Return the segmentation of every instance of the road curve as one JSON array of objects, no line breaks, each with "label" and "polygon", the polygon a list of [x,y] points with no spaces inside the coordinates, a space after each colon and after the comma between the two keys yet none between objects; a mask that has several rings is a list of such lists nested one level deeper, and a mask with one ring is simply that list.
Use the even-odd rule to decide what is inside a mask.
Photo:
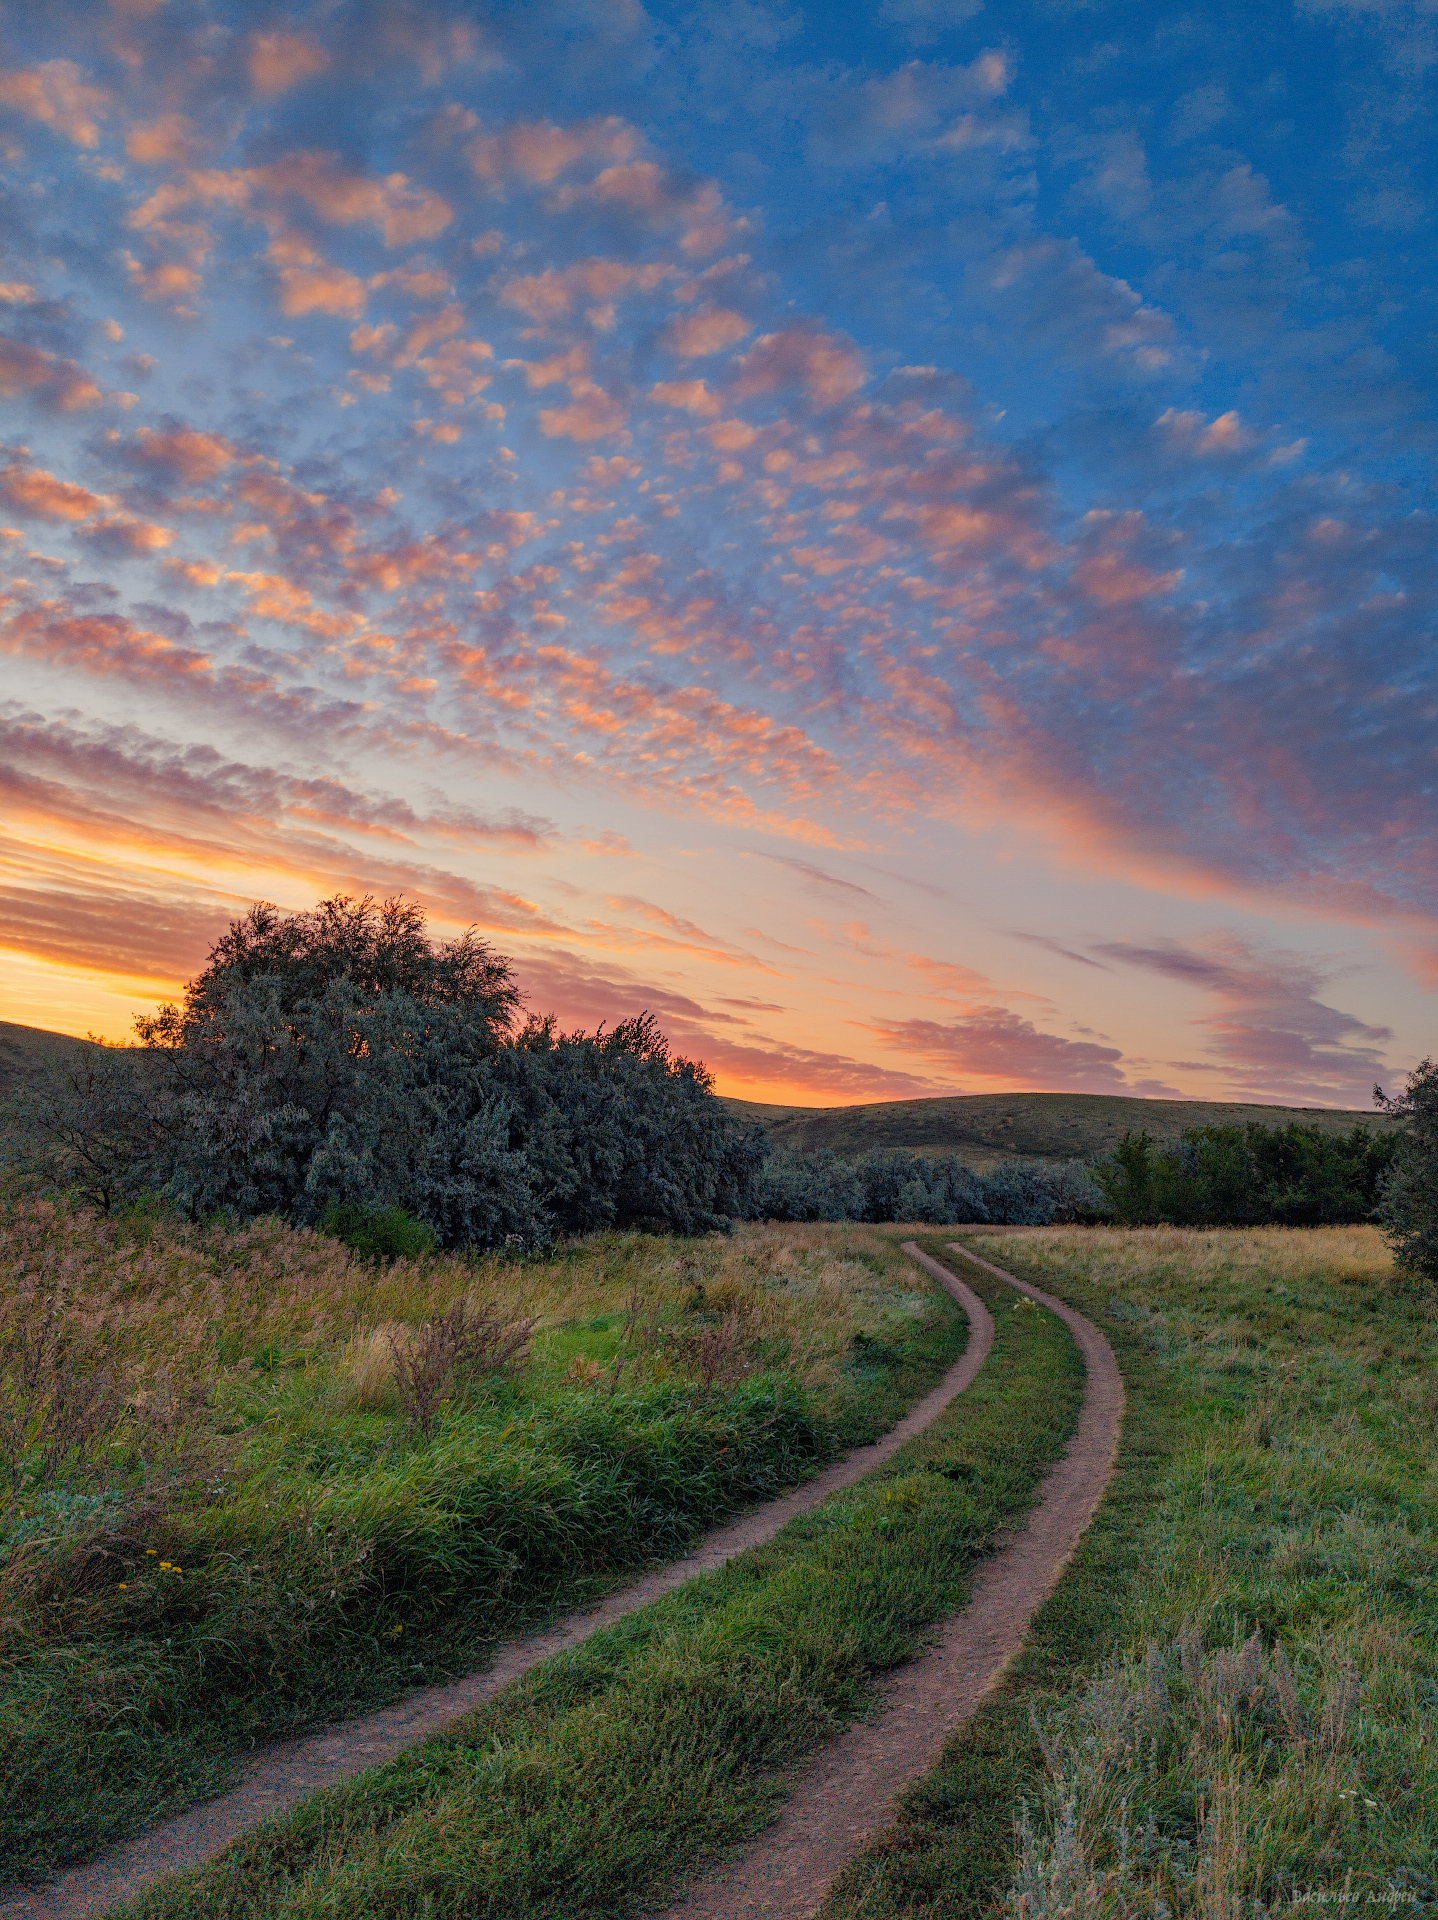
[{"label": "road curve", "polygon": [[[797,1771],[796,1784],[776,1821],[732,1865],[695,1884],[662,1920],[799,1920],[818,1911],[832,1882],[856,1854],[891,1823],[900,1791],[934,1766],[951,1734],[972,1716],[1024,1642],[1032,1618],[1054,1587],[1099,1504],[1114,1469],[1124,1406],[1123,1381],[1109,1343],[1088,1320],[1052,1296],[950,1242],[954,1250],[1057,1315],[1069,1327],[1084,1357],[1087,1379],[1079,1421],[1066,1453],[1042,1483],[1040,1499],[1025,1525],[978,1567],[968,1607],[944,1625],[934,1648],[880,1682],[880,1716],[856,1725],[827,1744]],[[904,1249],[936,1276],[946,1271],[910,1242]]]},{"label": "road curve", "polygon": [[547,1630],[500,1643],[492,1663],[480,1672],[410,1693],[394,1706],[332,1726],[320,1733],[260,1749],[246,1761],[239,1786],[159,1824],[119,1847],[66,1871],[44,1887],[12,1891],[0,1900],[0,1920],[80,1920],[137,1897],[165,1875],[201,1865],[261,1821],[287,1812],[310,1795],[391,1759],[481,1704],[552,1654],[571,1649],[624,1616],[774,1536],[786,1523],[869,1474],[924,1428],[975,1379],[993,1343],[994,1321],[978,1295],[938,1264],[919,1257],[961,1307],[971,1327],[965,1352],[939,1383],[877,1442],[854,1450],[809,1481],[704,1537],[693,1552],[616,1591],[594,1608],[568,1616]]}]

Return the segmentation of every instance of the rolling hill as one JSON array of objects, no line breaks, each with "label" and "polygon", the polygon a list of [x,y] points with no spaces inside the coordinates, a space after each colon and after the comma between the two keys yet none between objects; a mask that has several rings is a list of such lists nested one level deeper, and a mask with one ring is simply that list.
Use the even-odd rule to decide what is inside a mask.
[{"label": "rolling hill", "polygon": [[903,1148],[930,1154],[953,1154],[980,1171],[1009,1156],[1046,1160],[1089,1159],[1113,1150],[1126,1131],[1146,1130],[1156,1141],[1173,1141],[1188,1127],[1258,1123],[1276,1128],[1297,1120],[1335,1132],[1346,1131],[1359,1121],[1384,1130],[1400,1123],[1370,1111],[1056,1093],[1012,1093],[928,1098],[827,1108],[774,1105],[731,1099],[726,1102],[737,1115],[762,1122],[774,1144],[804,1151],[826,1147],[846,1157],[878,1149]]},{"label": "rolling hill", "polygon": [[79,1043],[71,1036],[0,1020],[0,1097],[4,1096],[22,1079],[49,1060],[55,1059]]}]

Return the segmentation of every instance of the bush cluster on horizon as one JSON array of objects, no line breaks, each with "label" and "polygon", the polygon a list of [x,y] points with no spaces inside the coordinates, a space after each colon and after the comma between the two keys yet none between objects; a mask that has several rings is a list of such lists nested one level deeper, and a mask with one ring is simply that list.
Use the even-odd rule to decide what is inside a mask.
[{"label": "bush cluster on horizon", "polygon": [[1174,1146],[1161,1146],[1145,1132],[1127,1132],[1113,1154],[1094,1168],[1094,1177],[1115,1220],[1127,1225],[1224,1226],[1280,1225],[1303,1226],[1356,1224],[1374,1220],[1400,1136],[1375,1132],[1359,1122],[1346,1134],[1330,1134],[1309,1123],[1291,1122],[1275,1129],[1256,1124],[1188,1128]]},{"label": "bush cluster on horizon", "polygon": [[783,1221],[859,1221],[873,1223],[905,1221],[937,1225],[976,1224],[1039,1225],[1097,1218],[1107,1214],[1107,1202],[1082,1161],[1045,1166],[1015,1161],[980,1174],[952,1156],[927,1156],[899,1149],[872,1152],[856,1161],[843,1160],[826,1148],[807,1152],[771,1151],[758,1183],[758,1217]]}]

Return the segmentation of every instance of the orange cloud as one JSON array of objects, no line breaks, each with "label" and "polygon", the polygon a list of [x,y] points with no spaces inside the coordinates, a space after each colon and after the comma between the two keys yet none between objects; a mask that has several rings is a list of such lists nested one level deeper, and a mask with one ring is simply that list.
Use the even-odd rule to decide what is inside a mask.
[{"label": "orange cloud", "polygon": [[741,315],[721,308],[709,306],[675,317],[666,330],[662,340],[665,348],[677,357],[687,359],[711,355],[743,338],[750,330],[750,325]]},{"label": "orange cloud", "polygon": [[[561,270],[551,269],[534,276],[516,276],[502,284],[500,299],[540,324],[569,313],[580,297],[608,304],[627,292],[651,292],[675,276],[676,268],[659,262],[635,267],[614,260],[591,258]],[[612,305],[603,305],[590,310],[591,322],[612,324]]]},{"label": "orange cloud", "polygon": [[192,122],[182,114],[171,112],[159,116],[150,122],[133,126],[126,136],[126,154],[133,160],[146,165],[186,162],[194,158],[202,149],[203,143],[196,134]]},{"label": "orange cloud", "polygon": [[310,36],[300,33],[275,31],[251,34],[247,62],[251,82],[257,92],[269,97],[282,92],[301,81],[326,70],[330,64],[330,55]]},{"label": "orange cloud", "polygon": [[45,469],[13,463],[0,472],[0,496],[15,511],[51,520],[81,522],[113,509],[117,504],[113,497],[94,494],[82,486],[61,480]]},{"label": "orange cloud", "polygon": [[686,410],[702,417],[711,418],[723,410],[718,397],[709,392],[703,380],[658,382],[650,391],[651,397],[666,406]]},{"label": "orange cloud", "polygon": [[328,262],[297,235],[287,234],[272,240],[267,257],[277,266],[281,312],[288,317],[300,317],[314,312],[348,318],[357,318],[364,312],[367,296],[365,283],[355,275]]},{"label": "orange cloud", "polygon": [[80,68],[71,60],[51,60],[32,69],[15,70],[0,74],[0,101],[64,135],[81,148],[95,148],[99,139],[98,117],[110,102],[108,93],[83,81]]},{"label": "orange cloud", "polygon": [[1163,432],[1172,446],[1201,455],[1228,454],[1244,451],[1253,444],[1254,436],[1243,424],[1237,410],[1231,410],[1208,422],[1201,413],[1169,407],[1155,421],[1155,430]]},{"label": "orange cloud", "polygon": [[222,435],[190,429],[177,429],[163,434],[148,428],[141,428],[136,435],[135,456],[144,462],[162,468],[187,484],[199,484],[213,479],[238,457],[236,447]]},{"label": "orange cloud", "polygon": [[271,193],[294,195],[330,225],[372,223],[379,228],[387,246],[404,245],[434,238],[452,221],[452,209],[439,195],[427,189],[412,187],[404,173],[393,173],[380,180],[351,172],[331,153],[303,150],[253,172],[249,177]]},{"label": "orange cloud", "polygon": [[541,430],[548,437],[567,437],[581,444],[622,433],[628,416],[622,404],[598,387],[589,382],[570,382],[571,402],[568,407],[540,409],[539,418]]},{"label": "orange cloud", "polygon": [[494,135],[480,134],[465,149],[471,167],[480,178],[496,182],[513,177],[541,187],[552,183],[560,174],[583,161],[621,162],[631,156],[637,144],[635,132],[617,117],[609,116],[560,126],[543,122],[516,122]]},{"label": "orange cloud", "polygon": [[42,350],[0,336],[0,395],[11,398],[30,393],[62,412],[76,411],[100,404],[103,397],[94,380],[73,362],[60,359]]},{"label": "orange cloud", "polygon": [[127,251],[123,256],[131,283],[148,302],[169,303],[177,308],[190,301],[203,285],[201,273],[178,262],[162,262],[148,267]]},{"label": "orange cloud", "polygon": [[828,408],[854,394],[866,378],[858,350],[839,336],[805,328],[794,328],[761,336],[750,351],[740,359],[734,391],[743,396],[772,393],[798,385],[816,407]]}]

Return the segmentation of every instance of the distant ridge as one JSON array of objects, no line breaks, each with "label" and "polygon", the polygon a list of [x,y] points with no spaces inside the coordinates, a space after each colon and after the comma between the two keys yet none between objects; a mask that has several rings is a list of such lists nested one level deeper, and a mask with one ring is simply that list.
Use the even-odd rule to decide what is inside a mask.
[{"label": "distant ridge", "polygon": [[1056,1093],[1014,1093],[926,1098],[826,1108],[766,1104],[730,1098],[725,1102],[737,1115],[762,1122],[775,1145],[805,1150],[828,1148],[846,1157],[878,1149],[903,1148],[927,1154],[952,1154],[980,1170],[1008,1156],[1046,1160],[1089,1159],[1113,1150],[1127,1131],[1147,1130],[1154,1140],[1173,1142],[1187,1127],[1257,1123],[1275,1128],[1299,1120],[1332,1132],[1345,1132],[1359,1121],[1383,1131],[1399,1123],[1375,1111]]},{"label": "distant ridge", "polygon": [[83,1043],[74,1037],[42,1029],[0,1021],[0,1095],[7,1093],[19,1081],[46,1062]]}]

